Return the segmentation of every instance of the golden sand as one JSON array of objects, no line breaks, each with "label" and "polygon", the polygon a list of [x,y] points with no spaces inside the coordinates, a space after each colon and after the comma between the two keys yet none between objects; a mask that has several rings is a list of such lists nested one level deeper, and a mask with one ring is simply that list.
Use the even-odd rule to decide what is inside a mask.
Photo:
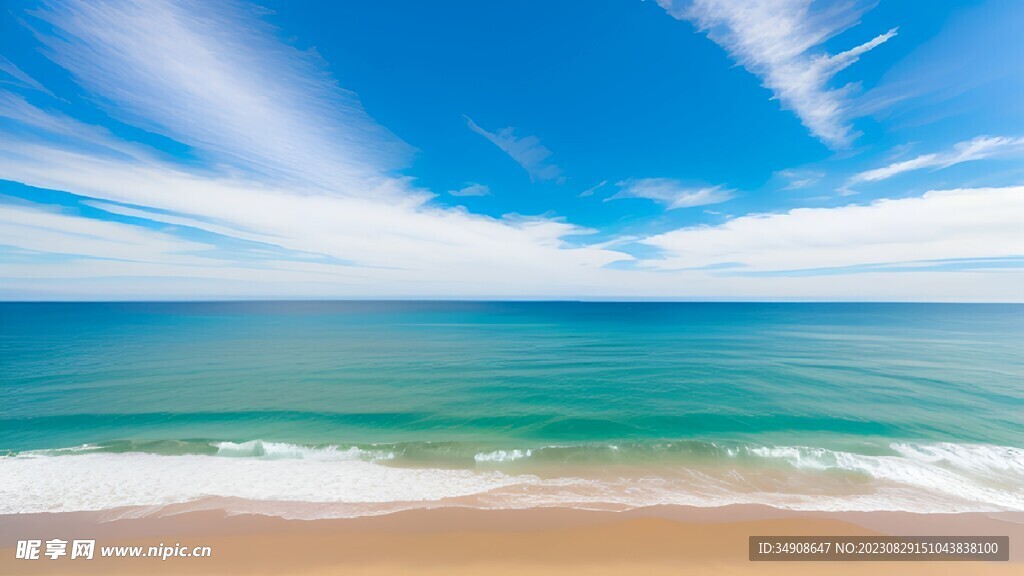
[{"label": "golden sand", "polygon": [[[260,516],[228,516],[215,510],[109,521],[110,513],[68,513],[0,516],[0,574],[222,574],[311,575],[346,574],[375,575],[527,574],[658,575],[732,574],[939,575],[979,574],[1024,575],[1024,559],[1017,548],[1024,546],[1024,517],[1019,514],[918,515],[898,513],[796,513],[753,507],[710,509],[663,507],[616,513],[558,509],[488,511],[464,509],[441,509],[403,512],[380,517],[302,521]],[[1010,535],[1011,562],[751,562],[746,555],[749,535],[870,535],[874,534]],[[28,538],[97,539],[96,559],[15,560],[15,541]],[[98,558],[100,546],[121,545],[154,546],[160,544],[212,547],[210,558]]]}]

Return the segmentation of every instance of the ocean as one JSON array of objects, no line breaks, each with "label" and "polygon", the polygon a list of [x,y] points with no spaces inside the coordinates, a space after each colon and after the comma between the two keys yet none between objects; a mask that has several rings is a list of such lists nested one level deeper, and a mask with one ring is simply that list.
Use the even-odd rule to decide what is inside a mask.
[{"label": "ocean", "polygon": [[502,302],[314,302],[80,303],[2,303],[0,311],[0,513],[115,509],[154,510],[170,505],[307,518],[375,514],[411,508],[454,506],[509,508],[557,506],[616,510],[658,504],[705,506],[756,504],[806,510],[904,510],[920,512],[1024,510],[1024,305],[914,304]]}]

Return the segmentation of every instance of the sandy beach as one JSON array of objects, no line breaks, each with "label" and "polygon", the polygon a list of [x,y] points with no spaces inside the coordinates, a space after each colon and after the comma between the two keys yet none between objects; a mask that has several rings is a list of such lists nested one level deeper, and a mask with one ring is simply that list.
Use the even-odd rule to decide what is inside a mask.
[{"label": "sandy beach", "polygon": [[[546,509],[492,511],[454,508],[409,511],[383,516],[349,519],[293,520],[257,515],[227,516],[220,511],[180,512],[171,507],[156,515],[111,520],[127,511],[7,515],[0,518],[0,574],[272,574],[277,575],[366,574],[370,575],[415,574],[817,574],[827,571],[832,574],[1024,574],[1024,514],[946,514],[790,512],[755,506],[734,506],[714,509],[655,507],[622,512]],[[1010,537],[1010,562],[750,562],[746,553],[750,535],[880,535],[1005,535]],[[96,539],[95,559],[16,560],[17,539]],[[209,558],[99,558],[100,546],[155,546],[159,545],[210,546],[212,553]]]}]

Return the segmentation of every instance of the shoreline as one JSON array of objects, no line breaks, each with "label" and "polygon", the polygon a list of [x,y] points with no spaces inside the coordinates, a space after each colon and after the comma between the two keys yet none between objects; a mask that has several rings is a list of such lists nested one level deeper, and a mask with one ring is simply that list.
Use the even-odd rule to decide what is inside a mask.
[{"label": "shoreline", "polygon": [[[191,511],[174,505],[135,519],[124,517],[139,510],[0,515],[0,574],[134,574],[154,572],[164,574],[326,574],[339,572],[382,575],[409,573],[521,574],[526,573],[660,574],[681,573],[772,574],[862,573],[867,568],[883,574],[1012,574],[1024,570],[1024,512],[933,514],[898,512],[803,512],[753,505],[735,505],[716,508],[657,506],[618,512],[557,508],[486,510],[455,507],[405,511],[384,515],[342,519],[294,520],[258,515],[228,515],[222,510]],[[1010,537],[1010,562],[750,562],[747,557],[747,538],[753,535],[958,535],[1004,535]],[[17,539],[96,539],[97,557],[90,561],[42,558],[32,561],[14,559]],[[177,543],[186,546],[211,546],[211,558],[99,558],[99,547],[113,545],[152,546]]]},{"label": "shoreline", "polygon": [[[259,441],[232,443],[193,440],[189,441],[157,441],[141,445],[129,441],[0,456],[0,474],[4,480],[0,514],[113,509],[121,506],[156,507],[185,502],[186,510],[224,509],[233,514],[266,514],[298,519],[339,518],[392,513],[410,509],[461,506],[489,509],[568,507],[617,511],[661,505],[707,507],[748,504],[803,511],[903,511],[928,514],[1024,510],[1024,497],[1019,490],[1024,454],[1020,448],[985,444],[891,442],[891,453],[858,452],[796,445],[738,446],[704,440],[665,440],[637,450],[644,458],[630,461],[615,444],[563,446],[489,453],[489,460],[462,446],[460,455],[476,454],[470,462],[453,461],[451,445],[444,443],[409,454],[353,447],[315,446]],[[195,453],[196,445],[217,452]]]}]

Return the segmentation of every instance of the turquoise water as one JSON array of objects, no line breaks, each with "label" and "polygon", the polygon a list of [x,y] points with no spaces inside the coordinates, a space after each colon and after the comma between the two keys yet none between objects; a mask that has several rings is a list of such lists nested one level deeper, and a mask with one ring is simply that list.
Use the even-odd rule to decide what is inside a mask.
[{"label": "turquoise water", "polygon": [[[0,449],[11,455],[0,462],[0,496],[21,489],[19,474],[52,474],[58,483],[70,466],[104,467],[196,462],[253,466],[316,461],[329,474],[365,465],[375,474],[427,473],[476,481],[527,477],[541,480],[656,479],[661,493],[701,493],[700,474],[721,493],[723,479],[739,476],[756,490],[739,491],[752,501],[776,494],[803,501],[816,490],[880,507],[912,487],[932,506],[945,501],[964,509],[958,493],[977,490],[977,507],[1016,508],[1024,482],[1024,305],[659,303],[252,302],[248,303],[186,303],[0,304]],[[212,478],[194,494],[176,495],[176,503],[200,496],[254,498]],[[287,486],[263,499],[317,501],[316,495],[294,498]],[[46,505],[21,498],[11,511],[46,509]]]}]

